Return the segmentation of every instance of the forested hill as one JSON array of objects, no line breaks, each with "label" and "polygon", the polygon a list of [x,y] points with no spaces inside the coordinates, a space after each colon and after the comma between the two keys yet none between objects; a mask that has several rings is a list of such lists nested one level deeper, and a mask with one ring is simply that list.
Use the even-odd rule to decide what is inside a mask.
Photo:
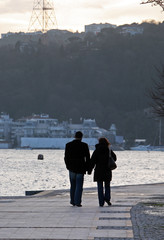
[{"label": "forested hill", "polygon": [[164,23],[159,24],[149,23],[138,25],[144,29],[143,33],[134,35],[120,33],[121,28],[111,29],[103,29],[101,33],[95,35],[91,33],[79,35],[70,34],[65,44],[56,41],[52,41],[47,45],[43,44],[40,40],[22,48],[21,42],[17,42],[14,48],[6,46],[0,49],[0,111],[9,113],[11,117],[16,118],[30,115],[33,113],[47,113],[60,120],[68,120],[72,117],[73,123],[79,122],[81,117],[86,118],[95,118],[98,125],[107,129],[110,127],[111,123],[115,123],[118,130],[118,134],[124,135],[126,139],[130,140],[134,138],[147,138],[149,142],[153,142],[157,128],[156,120],[150,118],[146,115],[144,110],[149,107],[149,99],[147,95],[147,90],[152,86],[153,78],[157,78],[155,67],[161,68],[164,61]]}]

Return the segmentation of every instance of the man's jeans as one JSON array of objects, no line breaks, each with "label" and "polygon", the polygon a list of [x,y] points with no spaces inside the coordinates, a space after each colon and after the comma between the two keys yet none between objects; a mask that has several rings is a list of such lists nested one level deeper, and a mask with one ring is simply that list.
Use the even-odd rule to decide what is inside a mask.
[{"label": "man's jeans", "polygon": [[102,206],[104,205],[105,200],[111,201],[110,200],[111,196],[110,187],[110,181],[106,181],[104,182],[105,186],[105,195],[104,192],[103,181],[99,182],[97,182],[98,192],[99,205]]},{"label": "man's jeans", "polygon": [[70,185],[70,199],[71,199],[70,203],[73,205],[80,205],[81,203],[82,193],[83,189],[84,175],[85,174],[79,174],[69,171]]}]

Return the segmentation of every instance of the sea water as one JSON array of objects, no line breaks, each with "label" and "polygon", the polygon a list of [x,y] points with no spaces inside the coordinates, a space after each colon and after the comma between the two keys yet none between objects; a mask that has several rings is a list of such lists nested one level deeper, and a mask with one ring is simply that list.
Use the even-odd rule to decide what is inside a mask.
[{"label": "sea water", "polygon": [[[0,196],[25,196],[25,191],[40,190],[54,190],[69,189],[69,182],[68,171],[65,166],[64,159],[64,150],[8,150],[0,149]],[[116,151],[118,168],[113,171],[112,187],[113,186],[130,185],[154,183],[159,183],[164,181],[164,152],[142,151]],[[84,188],[96,187],[96,183],[93,180],[93,174],[91,175],[85,175]],[[38,160],[38,155],[43,154],[45,160]]]}]

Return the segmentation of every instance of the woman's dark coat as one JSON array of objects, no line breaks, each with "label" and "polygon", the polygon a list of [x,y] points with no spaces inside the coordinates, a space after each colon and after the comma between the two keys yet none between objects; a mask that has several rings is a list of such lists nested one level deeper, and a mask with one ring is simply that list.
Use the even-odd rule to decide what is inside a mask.
[{"label": "woman's dark coat", "polygon": [[[97,143],[96,148],[92,155],[91,160],[91,172],[94,167],[95,167],[94,172],[94,181],[111,181],[112,179],[112,172],[109,168],[108,165],[109,153],[109,149],[107,145],[102,144],[98,144]],[[116,162],[116,157],[115,153],[111,150],[111,155]]]}]

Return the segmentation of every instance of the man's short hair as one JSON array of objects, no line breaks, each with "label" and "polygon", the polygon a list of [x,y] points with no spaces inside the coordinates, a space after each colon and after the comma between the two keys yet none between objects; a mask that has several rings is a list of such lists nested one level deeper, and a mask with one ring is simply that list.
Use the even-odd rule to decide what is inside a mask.
[{"label": "man's short hair", "polygon": [[82,139],[83,135],[84,134],[80,131],[77,131],[75,134],[75,138],[77,138]]}]

